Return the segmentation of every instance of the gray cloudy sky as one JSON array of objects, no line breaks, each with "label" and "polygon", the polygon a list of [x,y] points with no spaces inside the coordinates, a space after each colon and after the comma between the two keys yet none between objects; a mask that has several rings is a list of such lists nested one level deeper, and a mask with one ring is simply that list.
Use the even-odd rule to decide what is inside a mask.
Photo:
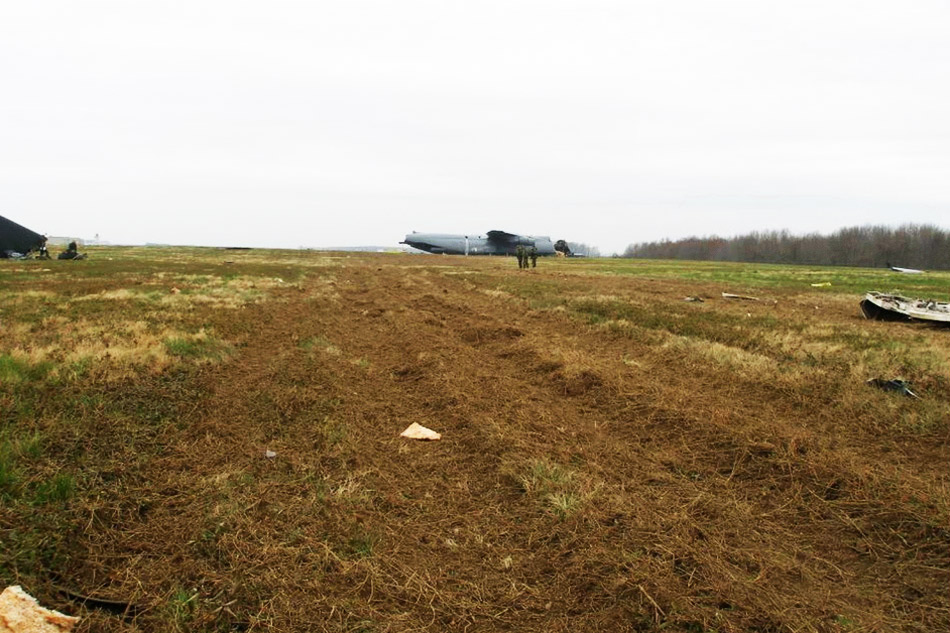
[{"label": "gray cloudy sky", "polygon": [[0,214],[50,235],[100,236],[116,243],[156,242],[283,247],[397,243],[407,231],[481,232],[498,228],[591,243],[605,252],[620,251],[630,242],[709,233],[728,235],[759,229],[829,232],[845,225],[913,222],[950,226],[950,7],[946,1],[802,0],[791,2],[680,0],[514,0],[164,1],[5,1],[0,9]]}]

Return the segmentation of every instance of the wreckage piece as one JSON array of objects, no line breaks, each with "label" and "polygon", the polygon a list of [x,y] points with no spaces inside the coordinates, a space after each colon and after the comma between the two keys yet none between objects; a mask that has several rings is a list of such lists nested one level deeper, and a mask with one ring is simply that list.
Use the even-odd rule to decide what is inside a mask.
[{"label": "wreckage piece", "polygon": [[874,378],[867,381],[868,385],[876,387],[886,391],[893,391],[917,399],[921,398],[910,389],[910,383],[901,379],[886,380],[881,378]]},{"label": "wreckage piece", "polygon": [[889,265],[890,270],[900,273],[905,274],[922,274],[926,272],[924,270],[907,268],[906,268]]},{"label": "wreckage piece", "polygon": [[6,252],[12,252],[17,254],[24,255],[35,249],[38,249],[46,243],[46,237],[12,221],[4,217],[0,216],[0,257],[4,257]]},{"label": "wreckage piece", "polygon": [[897,295],[886,294],[872,291],[866,294],[860,305],[865,318],[874,320],[895,321],[918,320],[950,324],[950,303],[908,298]]},{"label": "wreckage piece", "polygon": [[745,295],[734,294],[732,293],[722,292],[721,294],[722,298],[727,299],[738,300],[759,301],[759,298]]},{"label": "wreckage piece", "polygon": [[35,598],[26,593],[20,586],[14,585],[6,588],[0,595],[0,633],[59,633],[72,630],[73,626],[78,622],[79,618],[65,615],[56,611],[47,609],[39,605]]},{"label": "wreckage piece", "polygon": [[417,423],[413,423],[403,431],[399,436],[410,439],[423,440],[428,440],[432,441],[441,439],[441,434],[425,427]]}]

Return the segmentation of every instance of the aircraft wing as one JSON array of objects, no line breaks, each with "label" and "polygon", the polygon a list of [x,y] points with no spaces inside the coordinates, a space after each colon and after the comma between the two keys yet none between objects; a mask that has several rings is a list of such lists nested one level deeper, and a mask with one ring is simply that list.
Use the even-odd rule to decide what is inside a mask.
[{"label": "aircraft wing", "polygon": [[503,231],[495,230],[487,231],[487,239],[492,242],[501,243],[514,243],[519,240],[520,236]]}]

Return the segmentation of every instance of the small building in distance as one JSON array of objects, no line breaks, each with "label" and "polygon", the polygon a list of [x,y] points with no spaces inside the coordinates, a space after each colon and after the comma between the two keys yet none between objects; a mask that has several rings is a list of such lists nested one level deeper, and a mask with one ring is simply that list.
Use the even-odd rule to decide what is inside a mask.
[{"label": "small building in distance", "polygon": [[86,241],[81,238],[54,236],[49,236],[47,239],[47,246],[55,246],[66,247],[71,242],[75,241],[78,247],[86,246]]}]

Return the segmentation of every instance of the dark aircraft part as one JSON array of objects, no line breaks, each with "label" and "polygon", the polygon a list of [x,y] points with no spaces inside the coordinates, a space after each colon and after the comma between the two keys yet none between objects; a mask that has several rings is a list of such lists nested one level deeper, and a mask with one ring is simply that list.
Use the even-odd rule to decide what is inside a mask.
[{"label": "dark aircraft part", "polygon": [[921,398],[910,389],[910,383],[901,379],[895,379],[887,380],[880,378],[874,378],[867,381],[867,384],[883,390],[896,392],[917,399]]},{"label": "dark aircraft part", "polygon": [[909,321],[911,318],[904,314],[886,309],[866,299],[860,301],[860,306],[865,318],[872,320],[891,321]]},{"label": "dark aircraft part", "polygon": [[492,230],[487,232],[487,238],[489,242],[508,245],[516,247],[519,245],[526,246],[535,246],[535,238],[512,234],[504,231]]},{"label": "dark aircraft part", "polygon": [[562,239],[557,241],[554,245],[554,250],[558,252],[562,253],[566,256],[571,256],[571,251],[566,241]]},{"label": "dark aircraft part", "polygon": [[32,250],[40,248],[46,241],[46,237],[1,216],[0,217],[0,254],[8,251],[12,251],[20,253],[28,253]]}]

